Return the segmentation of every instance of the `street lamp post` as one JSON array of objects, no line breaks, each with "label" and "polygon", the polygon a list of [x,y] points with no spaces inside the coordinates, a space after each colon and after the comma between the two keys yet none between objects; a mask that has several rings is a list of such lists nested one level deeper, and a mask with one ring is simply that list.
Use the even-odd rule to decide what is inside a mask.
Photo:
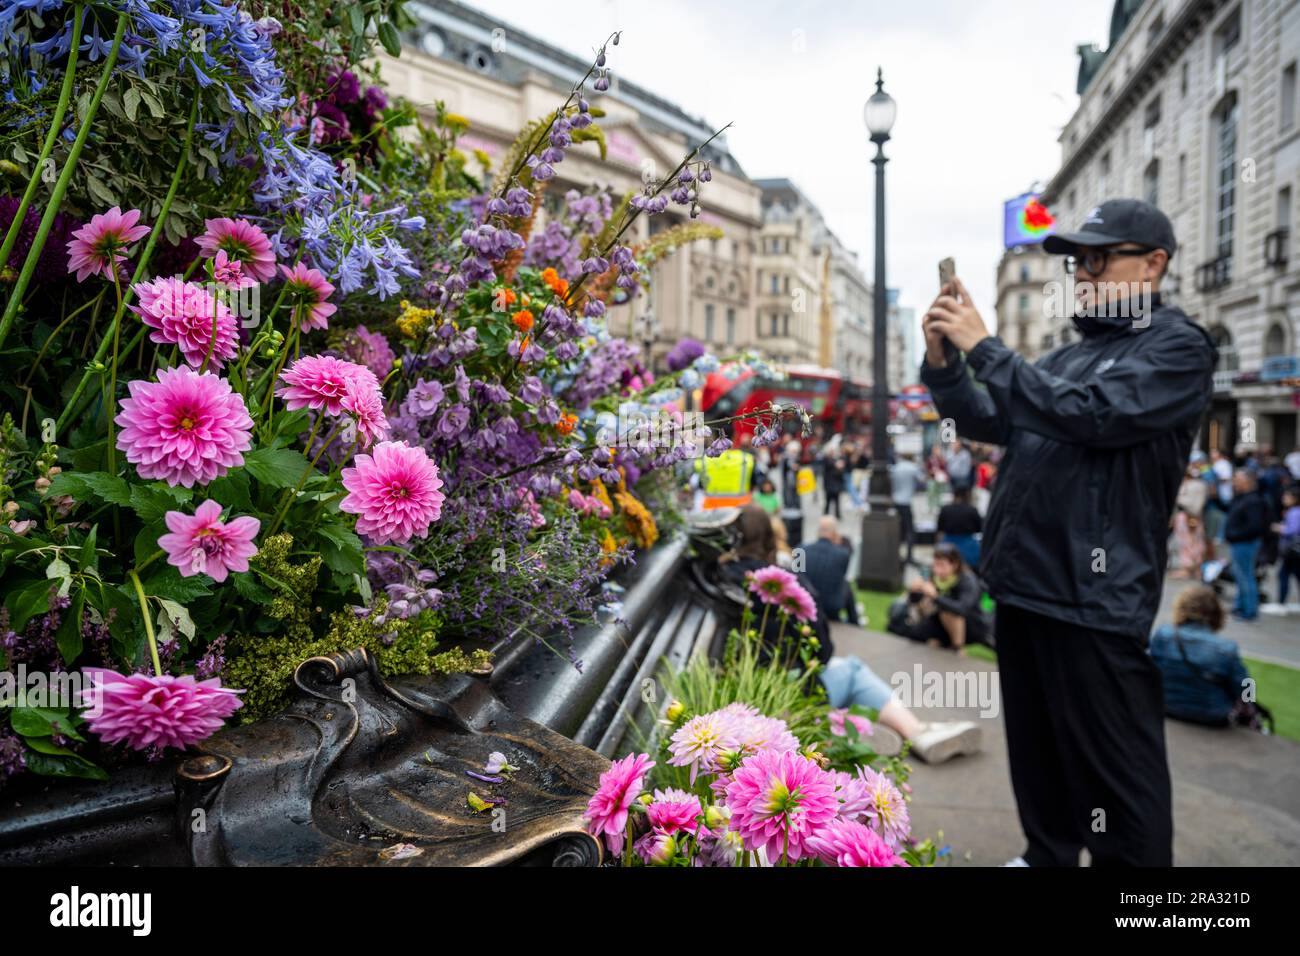
[{"label": "street lamp post", "polygon": [[898,516],[893,510],[889,469],[889,393],[887,375],[887,297],[885,267],[885,165],[888,161],[883,151],[896,117],[897,103],[883,90],[883,71],[878,69],[876,89],[864,106],[864,120],[876,151],[872,161],[875,166],[875,244],[872,377],[872,450],[868,497],[870,508],[863,518],[859,560],[858,585],[867,589],[893,592],[901,589],[901,569],[899,561],[900,527]]}]

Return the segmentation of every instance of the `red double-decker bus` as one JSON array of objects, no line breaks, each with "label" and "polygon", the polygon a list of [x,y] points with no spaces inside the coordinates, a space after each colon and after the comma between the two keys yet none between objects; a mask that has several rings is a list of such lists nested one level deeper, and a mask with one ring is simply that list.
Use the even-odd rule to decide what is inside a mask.
[{"label": "red double-decker bus", "polygon": [[[796,404],[805,409],[827,434],[843,433],[854,434],[870,430],[870,385],[846,379],[837,371],[814,366],[790,366],[784,379],[759,378],[752,370],[732,370],[733,378],[724,370],[709,375],[702,390],[702,409],[706,419],[713,420],[752,413],[769,406],[773,401],[783,404]],[[737,440],[754,432],[756,422],[747,418],[731,423],[733,438]],[[786,428],[792,433],[797,429],[794,422],[787,422]]]}]

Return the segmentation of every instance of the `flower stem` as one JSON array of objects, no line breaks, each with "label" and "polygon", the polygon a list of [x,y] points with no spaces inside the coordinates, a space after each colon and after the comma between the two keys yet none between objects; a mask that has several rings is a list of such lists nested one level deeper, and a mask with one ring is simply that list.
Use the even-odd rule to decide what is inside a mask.
[{"label": "flower stem", "polygon": [[[92,122],[106,90],[120,51],[129,17],[125,11],[119,14],[115,36],[87,112],[61,171],[20,274],[11,291],[8,303],[0,323],[0,347],[4,344],[22,303],[24,293],[33,275],[57,213],[77,165],[83,147],[92,127]],[[14,222],[22,222],[18,217]]]},{"label": "flower stem", "polygon": [[148,610],[147,599],[136,570],[132,569],[128,574],[133,584],[141,610],[156,677],[162,676],[163,670],[161,663],[155,634]]},{"label": "flower stem", "polygon": [[21,200],[0,250],[0,272],[4,269],[20,232],[26,213],[35,194],[46,161],[49,157],[58,138],[63,119],[69,105],[74,84],[85,8],[79,2],[73,10],[73,30],[60,97],[51,120],[50,129]]},{"label": "flower stem", "polygon": [[[188,168],[188,156],[197,118],[199,100],[196,96],[192,105],[188,126],[178,162],[157,219],[140,256],[136,270],[123,298],[122,306],[129,305],[133,294],[133,286],[142,279],[165,223],[168,217],[184,171]],[[70,397],[56,424],[57,431],[61,433],[66,425],[81,411],[81,397],[94,373],[88,369]],[[100,343],[94,358],[94,362],[102,362],[108,350],[112,329]],[[145,332],[143,326],[132,339],[127,348],[128,353]],[[114,327],[121,323],[122,313],[120,309],[113,318]],[[92,102],[92,112],[87,118],[87,125],[95,107]]]},{"label": "flower stem", "polygon": [[[342,427],[341,423],[332,429],[324,441],[320,450],[310,462],[294,487],[288,491],[281,506],[263,540],[270,537],[278,530],[292,503],[323,455]],[[305,447],[310,451],[310,436]],[[323,415],[317,417],[316,426],[324,416]],[[317,427],[313,426],[312,437],[314,437]]]}]

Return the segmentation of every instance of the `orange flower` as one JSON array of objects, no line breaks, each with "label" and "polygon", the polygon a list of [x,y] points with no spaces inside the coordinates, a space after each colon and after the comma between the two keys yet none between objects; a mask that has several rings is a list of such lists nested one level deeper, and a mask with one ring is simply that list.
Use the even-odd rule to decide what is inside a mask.
[{"label": "orange flower", "polygon": [[541,274],[541,279],[553,292],[562,297],[567,295],[569,284],[567,280],[559,276],[556,270],[552,267],[547,267]]},{"label": "orange flower", "polygon": [[515,326],[522,332],[526,333],[530,332],[534,324],[534,317],[531,311],[525,310],[516,311],[512,316],[512,320]]},{"label": "orange flower", "polygon": [[508,287],[502,287],[498,292],[499,300],[506,306],[512,305],[518,300],[518,296],[516,292]]},{"label": "orange flower", "polygon": [[572,433],[578,421],[577,416],[572,414],[564,414],[556,424],[556,429],[563,435],[568,435]]}]

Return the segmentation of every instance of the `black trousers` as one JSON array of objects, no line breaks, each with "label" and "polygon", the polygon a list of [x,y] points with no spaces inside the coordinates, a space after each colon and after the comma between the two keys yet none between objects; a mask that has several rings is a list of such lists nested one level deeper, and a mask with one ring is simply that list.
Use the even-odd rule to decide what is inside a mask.
[{"label": "black trousers", "polygon": [[1093,865],[1171,866],[1173,833],[1170,779],[1165,746],[1163,694],[1160,674],[1141,638],[1074,625],[999,603],[996,624],[997,655],[1013,788],[1028,847],[1023,857],[1032,866],[1078,866],[1080,849],[1087,846]]}]

